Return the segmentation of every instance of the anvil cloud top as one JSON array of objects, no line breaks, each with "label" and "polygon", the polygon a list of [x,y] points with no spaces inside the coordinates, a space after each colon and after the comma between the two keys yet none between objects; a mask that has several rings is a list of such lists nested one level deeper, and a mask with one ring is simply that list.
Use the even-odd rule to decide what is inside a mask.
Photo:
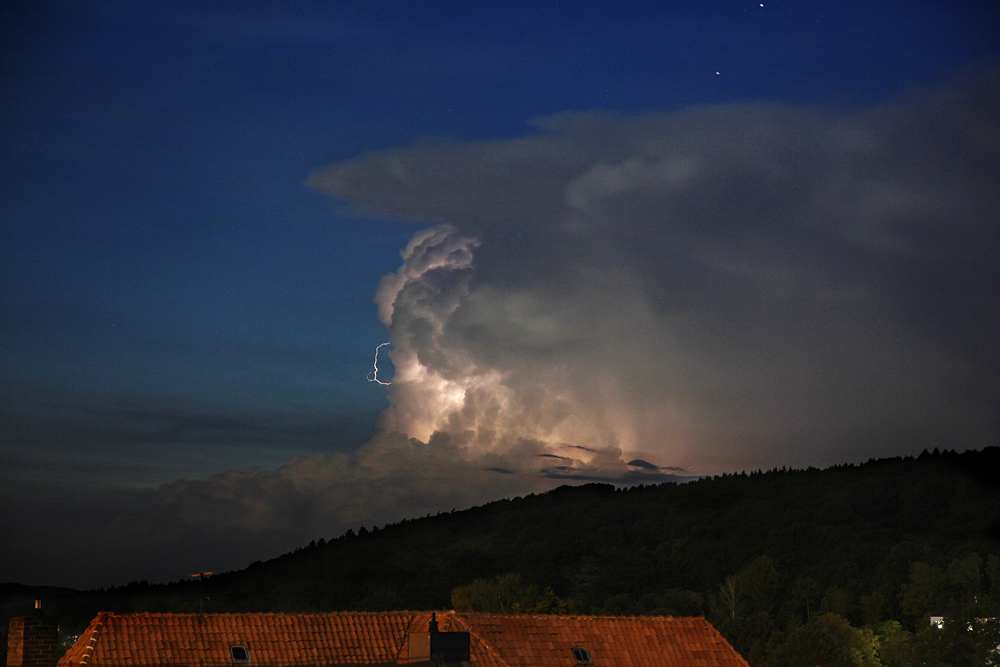
[{"label": "anvil cloud top", "polygon": [[[82,586],[180,578],[193,571],[231,569],[363,523],[370,525],[583,480],[651,481],[759,467],[823,465],[943,447],[962,449],[998,443],[998,213],[1000,209],[1000,9],[993,3],[630,3],[422,3],[103,2],[83,4],[14,0],[0,8],[0,145],[5,187],[0,190],[0,515],[8,539],[0,550],[0,568],[11,581]],[[368,383],[377,348],[380,382]]]}]

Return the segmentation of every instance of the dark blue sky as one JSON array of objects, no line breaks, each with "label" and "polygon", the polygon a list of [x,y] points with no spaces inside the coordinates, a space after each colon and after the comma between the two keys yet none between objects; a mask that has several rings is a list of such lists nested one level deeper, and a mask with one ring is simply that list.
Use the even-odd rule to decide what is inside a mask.
[{"label": "dark blue sky", "polygon": [[[160,2],[144,1],[75,3],[11,0],[0,7],[0,169],[0,484],[11,534],[23,533],[22,547],[4,546],[0,561],[4,576],[32,583],[110,584],[121,577],[95,570],[73,574],[62,561],[45,557],[78,510],[119,505],[125,493],[138,508],[178,480],[204,480],[227,471],[278,470],[293,457],[351,455],[376,434],[376,418],[387,405],[387,388],[365,381],[376,345],[390,339],[373,301],[381,277],[398,270],[401,251],[415,232],[442,220],[462,226],[426,202],[384,204],[378,178],[362,174],[363,183],[306,185],[312,172],[368,153],[426,145],[478,146],[544,134],[532,120],[568,112],[605,111],[625,117],[741,103],[776,103],[834,114],[850,114],[927,95],[972,71],[990,70],[1000,53],[1000,10],[988,2],[844,2],[522,3]],[[834,464],[837,456],[778,449],[759,459],[733,444],[701,464],[707,472],[780,462]],[[380,513],[336,512],[329,529],[443,507],[440,501],[387,503]],[[268,533],[246,560],[275,554],[323,531],[315,525]],[[185,575],[165,565],[124,567],[121,576],[161,579]],[[917,274],[939,286],[980,279],[916,271],[896,276],[909,285]],[[951,344],[961,347],[979,326],[970,319]],[[197,569],[242,566],[239,557],[223,563],[189,563]],[[845,444],[843,459],[866,458],[863,446]],[[521,255],[513,250],[492,259],[517,264]],[[139,536],[127,548],[142,562]],[[485,234],[500,244],[522,237]],[[713,407],[735,399],[713,394]],[[981,383],[967,390],[981,398]]]}]

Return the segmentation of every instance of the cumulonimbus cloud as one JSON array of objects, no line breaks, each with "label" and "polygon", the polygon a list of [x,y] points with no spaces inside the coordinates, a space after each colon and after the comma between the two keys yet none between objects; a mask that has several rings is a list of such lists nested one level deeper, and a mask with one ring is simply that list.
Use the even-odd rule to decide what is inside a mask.
[{"label": "cumulonimbus cloud", "polygon": [[995,76],[986,74],[904,103],[849,113],[764,104],[697,108],[678,113],[626,118],[600,114],[566,115],[541,121],[537,136],[499,142],[427,143],[368,155],[316,172],[309,183],[366,211],[443,224],[420,232],[404,253],[405,265],[379,288],[380,315],[391,332],[400,380],[393,387],[386,424],[424,440],[433,432],[472,433],[480,451],[491,451],[515,437],[645,453],[663,462],[712,468],[730,460],[830,457],[832,451],[905,448],[957,439],[969,446],[988,444],[996,438],[995,374],[984,369],[996,331],[997,291],[992,266],[997,234],[1000,117]]},{"label": "cumulonimbus cloud", "polygon": [[646,481],[685,471],[712,472],[779,465],[825,464],[942,446],[962,449],[996,443],[998,304],[995,263],[1000,201],[1000,89],[997,75],[987,73],[891,106],[848,112],[765,104],[707,107],[634,117],[574,113],[541,120],[532,136],[493,142],[428,142],[366,155],[315,172],[309,184],[366,212],[424,222],[403,253],[403,264],[377,287],[378,313],[390,332],[395,373],[378,435],[351,456],[316,456],[271,472],[232,472],[204,481],[169,484],[157,494],[164,512],[198,522],[265,531],[293,516],[316,527],[383,521],[549,487],[563,480]]}]

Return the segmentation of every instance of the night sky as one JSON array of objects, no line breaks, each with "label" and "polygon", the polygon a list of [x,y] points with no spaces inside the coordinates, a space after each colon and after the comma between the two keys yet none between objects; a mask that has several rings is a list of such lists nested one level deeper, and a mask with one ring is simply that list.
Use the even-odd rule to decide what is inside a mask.
[{"label": "night sky", "polygon": [[2,170],[0,202],[0,580],[82,587],[185,578],[194,571],[233,569],[356,528],[586,481],[646,482],[777,466],[823,466],[943,448],[962,450],[1000,444],[1000,293],[996,269],[1000,232],[1000,9],[992,2],[467,2],[70,2],[11,0],[0,5]]}]

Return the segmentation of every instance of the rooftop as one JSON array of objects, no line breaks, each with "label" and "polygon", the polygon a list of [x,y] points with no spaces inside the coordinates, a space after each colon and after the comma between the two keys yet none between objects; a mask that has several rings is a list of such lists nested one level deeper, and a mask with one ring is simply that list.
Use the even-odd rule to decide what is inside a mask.
[{"label": "rooftop", "polygon": [[[356,664],[407,664],[407,634],[427,632],[432,612],[390,612],[335,612],[308,614],[253,613],[232,614],[100,613],[59,663],[59,667],[231,667],[241,665],[284,667]],[[448,611],[436,613],[441,632],[469,631],[472,661],[482,667],[573,667],[582,664],[634,667],[746,667],[746,663],[708,621],[700,617],[637,617],[479,614]],[[232,652],[232,647],[243,647],[246,651]]]}]

